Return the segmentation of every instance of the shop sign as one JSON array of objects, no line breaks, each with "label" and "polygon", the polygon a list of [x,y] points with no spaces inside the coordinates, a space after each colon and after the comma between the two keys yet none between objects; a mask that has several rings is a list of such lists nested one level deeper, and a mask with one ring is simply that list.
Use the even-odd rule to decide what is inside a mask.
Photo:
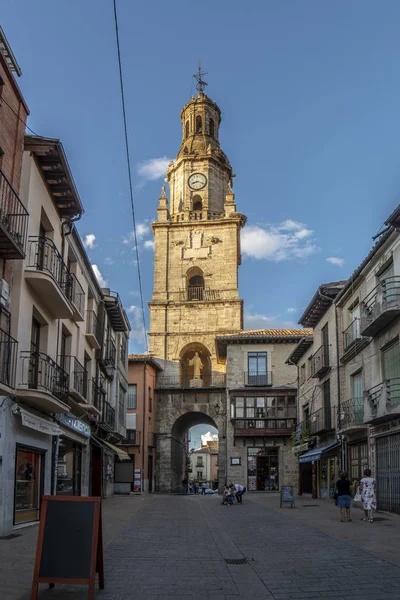
[{"label": "shop sign", "polygon": [[77,432],[85,437],[90,437],[91,433],[90,425],[87,424],[74,417],[74,416],[62,414],[58,414],[56,417],[57,421],[72,430]]},{"label": "shop sign", "polygon": [[25,426],[40,432],[47,435],[60,435],[60,430],[59,426],[55,423],[35,415],[24,409],[20,408],[19,411],[21,416],[22,424]]},{"label": "shop sign", "polygon": [[303,452],[309,449],[309,444],[307,441],[306,443],[295,446],[292,448],[292,452],[295,454],[302,452]]},{"label": "shop sign", "polygon": [[395,432],[400,431],[400,418],[390,421],[376,427],[372,427],[370,430],[370,436],[375,437],[381,435],[390,434]]}]

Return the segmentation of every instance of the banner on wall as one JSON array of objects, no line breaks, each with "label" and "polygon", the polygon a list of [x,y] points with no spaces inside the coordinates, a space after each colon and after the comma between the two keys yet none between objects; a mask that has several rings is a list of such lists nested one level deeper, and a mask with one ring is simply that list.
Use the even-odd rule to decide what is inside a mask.
[{"label": "banner on wall", "polygon": [[134,494],[141,494],[141,472],[140,468],[135,468],[134,473],[134,483],[133,490]]}]

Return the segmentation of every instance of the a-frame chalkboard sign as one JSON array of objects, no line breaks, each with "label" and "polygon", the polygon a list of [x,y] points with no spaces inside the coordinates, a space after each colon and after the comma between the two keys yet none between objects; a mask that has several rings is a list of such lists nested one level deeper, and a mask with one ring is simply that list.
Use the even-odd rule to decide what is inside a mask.
[{"label": "a-frame chalkboard sign", "polygon": [[43,496],[41,510],[35,565],[31,596],[31,600],[37,600],[38,588],[40,583],[48,583],[52,588],[57,584],[88,584],[88,600],[94,600],[96,572],[99,576],[99,588],[104,590],[104,577],[101,510],[101,498],[97,497]]}]

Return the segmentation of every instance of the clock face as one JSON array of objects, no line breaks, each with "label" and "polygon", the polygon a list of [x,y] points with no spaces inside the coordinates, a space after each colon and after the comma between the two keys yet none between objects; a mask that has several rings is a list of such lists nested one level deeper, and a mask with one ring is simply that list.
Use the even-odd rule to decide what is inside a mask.
[{"label": "clock face", "polygon": [[198,173],[194,173],[189,177],[188,182],[189,185],[192,189],[197,190],[204,188],[207,182],[207,178],[204,174]]}]

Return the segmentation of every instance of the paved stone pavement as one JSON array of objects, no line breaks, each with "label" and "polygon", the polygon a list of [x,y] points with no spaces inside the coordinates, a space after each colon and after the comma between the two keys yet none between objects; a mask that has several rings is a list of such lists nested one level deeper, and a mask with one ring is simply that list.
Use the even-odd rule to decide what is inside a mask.
[{"label": "paved stone pavement", "polygon": [[[380,521],[373,524],[357,523],[357,529],[370,532],[370,549],[360,548],[355,533],[351,543],[342,539],[356,523],[340,524],[336,510],[326,503],[325,508],[336,519],[335,536],[325,533],[317,518],[315,525],[305,522],[300,514],[314,509],[300,506],[292,511],[263,505],[277,501],[260,495],[247,495],[242,506],[221,506],[218,496],[160,496],[117,498],[104,502],[103,519],[105,526],[105,564],[106,590],[95,593],[98,600],[232,600],[268,599],[273,600],[336,599],[367,600],[400,599],[400,564],[383,559],[374,550],[374,540],[382,534]],[[37,528],[29,528],[14,540],[0,541],[0,599],[5,600],[29,600]],[[87,600],[87,586],[59,586],[52,591],[41,585],[39,600]],[[247,559],[245,564],[227,564],[227,560]],[[391,527],[399,533],[398,523],[394,520]]]}]

